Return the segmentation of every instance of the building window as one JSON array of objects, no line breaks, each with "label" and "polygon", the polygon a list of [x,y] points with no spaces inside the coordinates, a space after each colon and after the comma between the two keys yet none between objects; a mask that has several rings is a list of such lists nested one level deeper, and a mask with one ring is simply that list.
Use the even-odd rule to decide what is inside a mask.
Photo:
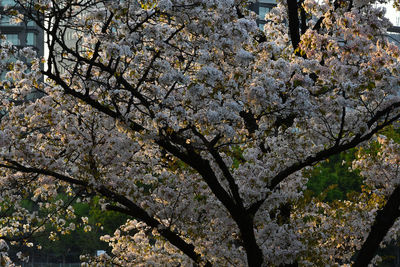
[{"label": "building window", "polygon": [[0,25],[1,26],[9,26],[10,24],[10,18],[8,16],[2,15],[1,14]]},{"label": "building window", "polygon": [[14,45],[20,45],[20,40],[18,34],[5,34],[7,41],[11,42]]},{"label": "building window", "polygon": [[35,33],[29,32],[28,31],[27,36],[26,45],[32,46],[36,46],[37,42],[37,37]]},{"label": "building window", "polygon": [[27,22],[27,26],[32,27],[36,26],[35,22],[30,20]]},{"label": "building window", "polygon": [[271,11],[272,8],[276,6],[276,1],[274,0],[259,0],[250,5],[250,9],[256,13],[258,14],[257,23],[260,29],[263,29],[264,25],[266,24],[265,17],[266,14]]},{"label": "building window", "polygon": [[258,11],[259,17],[260,20],[265,20],[265,16],[271,9],[271,7],[260,6],[259,9],[259,13]]},{"label": "building window", "polygon": [[0,2],[2,6],[5,6],[8,5],[6,6],[15,5],[15,1],[13,0],[0,0]]}]

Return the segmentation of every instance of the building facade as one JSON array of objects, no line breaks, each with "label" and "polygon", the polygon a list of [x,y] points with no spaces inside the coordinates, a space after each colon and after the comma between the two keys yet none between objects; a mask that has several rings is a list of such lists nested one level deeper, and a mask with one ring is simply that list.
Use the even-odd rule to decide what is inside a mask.
[{"label": "building facade", "polygon": [[7,39],[15,45],[21,47],[32,46],[38,53],[38,55],[43,56],[44,54],[44,37],[43,30],[37,26],[35,22],[26,20],[18,24],[14,24],[10,23],[10,17],[5,14],[4,9],[5,6],[12,6],[16,3],[12,0],[0,0],[0,34],[5,35]]},{"label": "building facade", "polygon": [[[16,24],[11,22],[11,18],[7,14],[7,7],[11,7],[15,5],[15,2],[12,0],[0,0],[0,35],[6,36],[6,40],[10,41],[16,48],[31,47],[37,52],[38,57],[44,57],[44,31],[33,21],[25,19],[21,22]],[[35,98],[39,96],[38,92],[33,90],[32,93],[27,96],[27,99]],[[0,69],[0,80],[5,79],[6,69]],[[24,58],[13,58],[8,61],[21,60],[25,61]]]},{"label": "building facade", "polygon": [[[393,26],[389,28],[386,35],[388,39],[400,47],[400,12],[395,9],[392,4],[388,4],[384,6],[387,9],[386,16],[393,24]],[[249,9],[253,11],[258,15],[257,20],[257,24],[262,30],[266,23],[265,16],[272,8],[276,6],[276,0],[258,0],[251,5]]]},{"label": "building facade", "polygon": [[266,23],[265,16],[268,12],[270,12],[272,8],[276,6],[276,1],[274,0],[258,0],[250,6],[250,10],[254,11],[258,16],[257,20],[257,24],[262,30]]},{"label": "building facade", "polygon": [[13,44],[18,47],[26,47],[30,46],[34,48],[37,52],[39,57],[44,55],[44,34],[42,29],[37,26],[35,22],[28,20],[24,20],[23,22],[16,24],[10,23],[10,17],[6,14],[5,7],[12,6],[16,3],[12,0],[0,0],[0,34],[5,36],[7,40]]}]

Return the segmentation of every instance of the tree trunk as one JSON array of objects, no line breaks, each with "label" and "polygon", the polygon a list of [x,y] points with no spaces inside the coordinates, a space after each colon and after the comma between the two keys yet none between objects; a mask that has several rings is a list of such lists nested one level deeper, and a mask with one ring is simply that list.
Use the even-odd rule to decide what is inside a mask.
[{"label": "tree trunk", "polygon": [[362,247],[359,251],[356,259],[352,267],[362,267],[367,266],[371,261],[375,255],[378,249],[380,244],[385,236],[396,220],[400,215],[400,187],[398,186],[392,193],[383,209],[379,211],[376,216],[370,232],[367,238]]}]

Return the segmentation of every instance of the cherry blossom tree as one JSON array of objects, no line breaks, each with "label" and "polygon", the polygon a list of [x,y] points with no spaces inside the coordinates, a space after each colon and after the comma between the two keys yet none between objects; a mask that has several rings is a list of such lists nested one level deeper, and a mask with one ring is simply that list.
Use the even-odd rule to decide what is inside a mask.
[{"label": "cherry blossom tree", "polygon": [[[1,45],[1,66],[8,71],[0,91],[3,114],[0,124],[0,213],[0,235],[4,242],[33,244],[26,240],[50,224],[55,227],[48,238],[73,231],[76,226],[68,221],[75,216],[71,203],[98,198],[101,208],[119,212],[131,218],[114,233],[102,237],[112,248],[112,254],[98,257],[82,256],[85,265],[113,263],[123,266],[159,265],[208,266],[317,266],[345,264],[364,266],[374,261],[378,246],[397,234],[400,200],[398,182],[398,145],[380,137],[382,153],[374,157],[362,152],[353,167],[361,169],[367,186],[362,193],[348,200],[326,203],[304,197],[308,169],[333,155],[367,143],[386,127],[400,118],[400,75],[399,48],[384,37],[390,24],[381,8],[372,0],[335,1],[297,0],[278,1],[278,6],[267,15],[267,24],[262,32],[256,25],[256,15],[247,10],[247,1],[237,0],[18,0],[7,12],[18,20],[32,19],[45,31],[48,56],[39,60],[31,48],[18,49],[5,41]],[[35,210],[27,210],[22,203],[28,198],[35,203]],[[33,90],[43,96],[28,102],[27,97]],[[59,194],[67,194],[68,200],[58,198]]]}]

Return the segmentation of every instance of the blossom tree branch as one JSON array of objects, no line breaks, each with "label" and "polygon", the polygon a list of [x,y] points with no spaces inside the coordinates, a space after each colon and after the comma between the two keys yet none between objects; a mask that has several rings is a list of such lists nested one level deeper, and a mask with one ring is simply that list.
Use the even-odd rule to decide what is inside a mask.
[{"label": "blossom tree branch", "polygon": [[[8,165],[1,164],[0,167],[10,169],[24,173],[45,175],[53,177],[58,180],[82,187],[86,189],[90,189],[98,191],[103,196],[113,202],[117,203],[124,207],[108,205],[108,209],[120,212],[145,222],[148,225],[158,230],[162,236],[178,248],[195,262],[200,264],[204,261],[201,256],[194,251],[194,246],[184,241],[178,234],[173,232],[164,226],[157,220],[152,217],[144,210],[127,198],[112,191],[103,186],[99,188],[90,188],[89,184],[86,182],[69,177],[69,176],[52,171],[30,167],[26,167],[12,160],[6,160],[11,163]],[[211,262],[205,261],[205,266],[211,266]]]},{"label": "blossom tree branch", "polygon": [[384,207],[378,211],[368,236],[362,246],[356,254],[356,258],[352,266],[357,267],[365,266],[369,264],[377,253],[379,246],[388,232],[395,222],[400,216],[400,187],[396,187],[388,199]]}]

